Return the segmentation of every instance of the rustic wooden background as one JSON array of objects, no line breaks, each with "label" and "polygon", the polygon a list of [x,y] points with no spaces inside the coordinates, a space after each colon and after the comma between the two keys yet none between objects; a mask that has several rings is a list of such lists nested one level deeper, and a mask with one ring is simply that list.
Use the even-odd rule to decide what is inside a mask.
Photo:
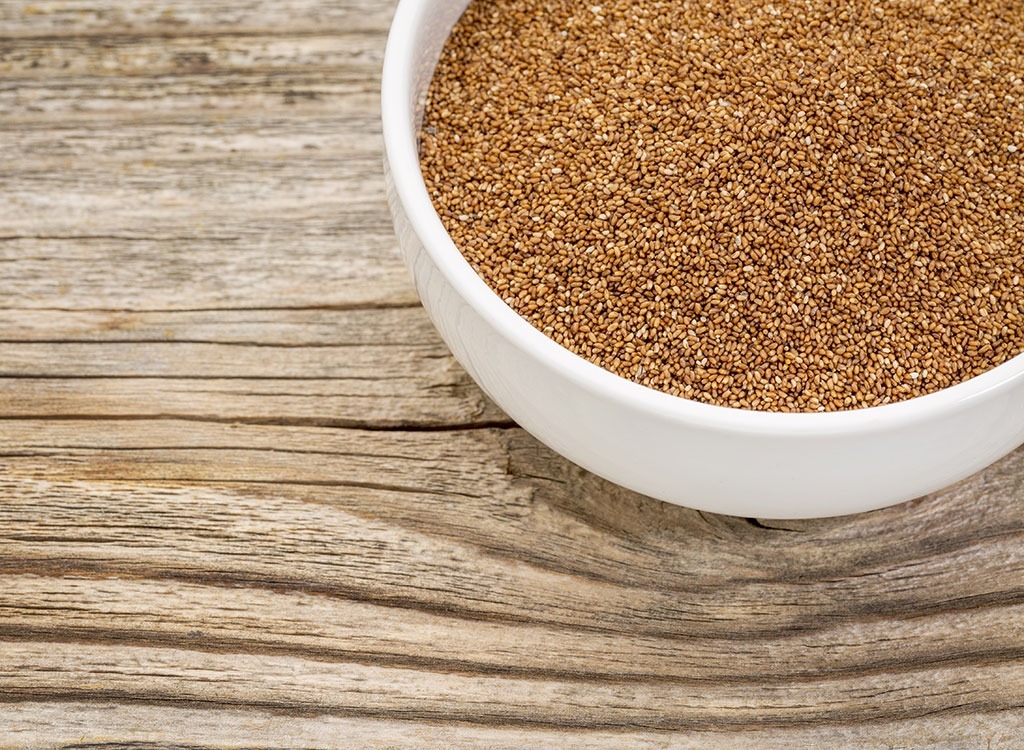
[{"label": "rustic wooden background", "polygon": [[398,257],[382,192],[377,82],[393,0],[38,0],[0,5],[0,747],[489,747],[804,748],[837,747],[1019,748],[1024,742],[1024,451],[944,493],[855,518],[783,523],[714,516],[671,507],[616,488],[564,462],[518,429],[471,384],[430,327]]}]

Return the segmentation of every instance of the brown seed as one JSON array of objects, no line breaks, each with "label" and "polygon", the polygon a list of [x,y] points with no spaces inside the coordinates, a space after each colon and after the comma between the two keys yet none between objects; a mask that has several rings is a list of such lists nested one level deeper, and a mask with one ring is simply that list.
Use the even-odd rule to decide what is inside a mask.
[{"label": "brown seed", "polygon": [[880,405],[929,393],[974,377],[1024,350],[1024,3],[1016,0],[859,0],[524,0],[473,0],[447,42],[432,83],[421,135],[421,161],[429,192],[444,224],[469,262],[513,309],[564,347],[625,378],[689,399],[757,411],[832,411]]}]

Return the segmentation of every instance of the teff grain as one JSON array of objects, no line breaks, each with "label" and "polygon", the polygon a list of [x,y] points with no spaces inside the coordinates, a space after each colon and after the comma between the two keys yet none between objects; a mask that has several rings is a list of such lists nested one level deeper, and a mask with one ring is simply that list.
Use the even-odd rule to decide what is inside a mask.
[{"label": "teff grain", "polygon": [[554,341],[620,376],[686,398],[748,410],[832,411],[879,405],[926,394],[962,382],[1008,360],[1024,349],[1024,4],[1011,0],[473,0],[446,45],[431,87],[422,134],[422,171],[441,219],[470,264],[513,309]]}]

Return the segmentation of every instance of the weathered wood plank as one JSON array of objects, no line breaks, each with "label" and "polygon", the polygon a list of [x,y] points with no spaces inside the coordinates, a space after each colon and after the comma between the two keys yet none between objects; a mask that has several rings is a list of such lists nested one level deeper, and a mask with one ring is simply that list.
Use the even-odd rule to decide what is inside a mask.
[{"label": "weathered wood plank", "polygon": [[231,423],[325,425],[374,429],[459,428],[506,424],[506,417],[469,382],[462,370],[434,364],[428,372],[418,371],[413,377],[285,380],[277,378],[184,379],[178,378],[0,378],[0,412],[5,417],[32,418],[73,418],[190,419]]},{"label": "weathered wood plank", "polygon": [[[564,464],[517,431],[475,430],[452,433],[361,433],[357,431],[168,422],[156,430],[145,422],[18,422],[3,430],[11,444],[0,456],[5,479],[21,489],[0,511],[11,536],[4,563],[7,569],[46,572],[57,558],[66,572],[104,570],[114,575],[172,575],[201,561],[235,581],[260,580],[271,586],[337,585],[380,601],[420,601],[427,608],[445,607],[468,616],[667,637],[770,637],[781,633],[812,632],[846,623],[930,616],[945,611],[1020,604],[1024,567],[1017,502],[1020,453],[971,483],[917,505],[921,515],[942,517],[982,483],[1005,499],[987,498],[987,507],[1002,509],[1002,518],[979,519],[960,507],[960,530],[943,523],[919,526],[920,544],[889,552],[901,532],[893,510],[825,523],[807,523],[802,530],[771,534],[748,523],[724,524],[699,513],[662,506],[605,485],[578,470],[553,481],[543,467]],[[274,529],[285,519],[299,540],[318,533],[323,544],[307,555],[298,542],[259,533],[251,524],[265,515]],[[162,550],[159,572],[134,555],[152,547]],[[49,530],[54,507],[61,508],[65,537],[54,540]],[[473,574],[453,574],[452,560],[464,561]],[[233,548],[252,550],[254,557],[232,558]],[[416,583],[422,580],[444,581],[421,592]],[[334,567],[333,554],[347,558],[345,570]],[[34,548],[35,540],[48,540],[44,555]],[[299,570],[309,570],[315,582],[303,582]],[[127,513],[137,522],[120,530]],[[366,480],[375,469],[387,479]]]},{"label": "weathered wood plank", "polygon": [[[151,377],[194,378],[271,377],[289,379],[311,378],[316,379],[392,378],[413,377],[415,364],[423,365],[432,359],[440,362],[440,368],[452,368],[451,359],[431,341],[425,346],[398,346],[366,345],[355,347],[321,345],[276,347],[288,352],[262,351],[275,347],[225,344],[156,341],[122,344],[60,343],[61,362],[52,366],[48,373],[51,377]],[[40,368],[56,347],[50,344],[0,344],[0,376],[48,374]],[[131,360],[124,356],[126,345],[135,353]],[[415,362],[401,359],[407,353]]]},{"label": "weathered wood plank", "polygon": [[497,727],[321,715],[293,716],[253,708],[212,710],[195,707],[140,705],[125,706],[77,702],[29,702],[0,705],[0,722],[11,728],[5,737],[0,737],[0,748],[49,747],[71,750],[178,750],[195,747],[225,749],[254,744],[272,750],[307,750],[311,747],[347,750],[355,745],[372,750],[391,750],[396,747],[515,750],[527,747],[567,747],[588,750],[629,747],[641,750],[750,750],[785,750],[828,747],[915,748],[922,750],[1015,750],[1024,731],[1024,715],[1009,712],[930,716],[926,719],[823,727],[747,730],[737,733],[716,731],[676,732],[572,730]]},{"label": "weathered wood plank", "polygon": [[[86,154],[72,156],[70,165],[35,165],[22,173],[19,186],[0,209],[0,284],[5,290],[3,306],[148,308],[263,307],[412,304],[417,300],[398,253],[383,196],[379,154],[344,159],[333,145],[306,150],[297,142],[292,153],[261,156],[258,160],[231,151],[235,136],[229,135],[208,158],[152,155],[152,160],[94,160]],[[53,215],[53,195],[60,195],[70,208]],[[269,139],[282,138],[289,127],[284,121]],[[256,143],[251,148],[263,148],[256,136],[245,136]]]},{"label": "weathered wood plank", "polygon": [[382,59],[377,28],[362,28],[356,17],[341,27],[289,32],[277,29],[223,38],[216,32],[191,33],[182,29],[155,45],[151,36],[132,31],[120,34],[82,35],[66,38],[58,47],[50,37],[6,38],[0,53],[0,73],[21,75],[23,86],[44,83],[57,87],[64,81],[80,76],[95,77],[94,85],[104,86],[103,79],[115,76],[141,76],[158,79],[170,75],[201,75],[213,71],[221,78],[227,71],[258,72],[267,75],[284,72],[304,74],[315,68],[344,68],[348,72],[379,64]]},{"label": "weathered wood plank", "polygon": [[[272,154],[279,160],[303,155],[311,157],[328,151],[333,158],[358,157],[358,162],[378,172],[380,165],[380,123],[376,113],[356,106],[339,107],[337,111],[317,111],[315,118],[302,115],[303,105],[297,103],[288,107],[280,107],[258,116],[246,111],[229,113],[191,112],[178,115],[158,112],[136,114],[73,112],[59,122],[39,116],[30,128],[24,126],[32,117],[13,113],[10,119],[0,120],[0,130],[13,151],[32,160],[22,165],[19,174],[27,173],[38,179],[47,177],[45,168],[60,159],[106,161],[125,167],[136,163],[152,168],[162,161],[179,162],[187,166],[201,160],[230,157],[232,165],[255,156],[269,161]],[[337,188],[346,191],[342,211],[357,214],[348,199],[372,202],[382,194],[382,185],[376,183],[370,198],[357,195],[344,180]],[[310,181],[321,182],[326,176],[315,173],[307,176]],[[371,182],[372,176],[367,172],[365,183]]]},{"label": "weathered wood plank", "polygon": [[180,417],[227,422],[341,425],[373,428],[466,426],[502,423],[507,419],[474,385],[445,348],[420,307],[290,310],[166,311],[76,311],[0,309],[0,417]]},{"label": "weathered wood plank", "polygon": [[[1019,707],[1024,701],[1024,671],[1017,665],[985,665],[936,669],[933,679],[919,674],[878,674],[864,676],[839,699],[832,680],[789,683],[666,685],[654,683],[608,684],[579,679],[568,682],[498,676],[480,676],[311,660],[273,654],[222,654],[170,648],[86,644],[31,643],[0,651],[0,678],[8,695],[36,701],[51,696],[55,687],[70,700],[165,702],[232,708],[244,706],[302,714],[353,715],[381,719],[395,714],[413,720],[524,727],[629,729],[638,725],[654,729],[760,728],[842,717],[848,721],[882,720],[968,710],[984,712]],[[962,696],[946,691],[934,694],[935,686],[961,685]],[[807,702],[808,695],[828,695],[830,699]],[[39,687],[40,680],[55,673],[50,686]],[[102,686],[93,682],[95,674],[104,674]]]},{"label": "weathered wood plank", "polygon": [[[773,638],[677,638],[605,632],[593,629],[560,627],[534,621],[500,622],[463,617],[457,614],[354,600],[321,592],[192,583],[171,578],[156,580],[110,577],[54,577],[27,573],[9,575],[0,597],[0,639],[145,644],[207,652],[285,654],[304,659],[386,665],[428,671],[619,683],[749,683],[832,679],[838,684],[874,672],[927,672],[933,668],[993,661],[1013,652],[1020,642],[1024,606],[1015,605],[900,619],[837,624],[816,632],[775,633]],[[962,643],[964,631],[981,634],[977,642]]]},{"label": "weathered wood plank", "polygon": [[[131,223],[116,229],[128,232],[123,236],[103,235],[110,227],[64,226],[68,231],[93,233],[60,236],[24,235],[13,241],[0,241],[0,283],[9,290],[1,299],[7,307],[94,309],[194,309],[309,308],[416,304],[416,295],[391,239],[341,231],[331,236],[330,226],[338,217],[322,217],[296,221],[291,234],[279,227],[262,232],[258,221],[249,222],[244,232],[230,233],[239,227],[213,222],[217,230],[195,235],[187,234],[205,225],[171,222],[162,228],[152,224],[148,230],[167,233],[140,237],[131,234],[142,230]],[[347,255],[352,262],[338,261]]]},{"label": "weathered wood plank", "polygon": [[[416,298],[397,252],[383,196],[377,98],[383,32],[391,9],[295,2],[261,15],[257,4],[127,4],[118,11],[87,4],[5,4],[0,29],[0,133],[7,157],[0,178],[6,190],[0,214],[0,305],[12,307],[123,308],[297,307],[348,304],[413,304]],[[60,31],[59,40],[39,30],[43,28]]]},{"label": "weathered wood plank", "polygon": [[394,9],[390,3],[370,3],[348,0],[326,3],[321,0],[278,0],[271,4],[255,0],[122,0],[116,3],[98,3],[93,0],[33,0],[29,2],[7,1],[0,3],[0,29],[5,37],[28,36],[82,37],[93,34],[140,33],[171,35],[202,29],[228,36],[258,31],[277,30],[284,34],[300,29],[343,29],[358,21],[383,32]]},{"label": "weathered wood plank", "polygon": [[[300,309],[186,310],[94,310],[0,309],[0,331],[4,344],[118,343],[128,344],[154,341],[164,343],[185,342],[207,344],[295,347],[422,346],[434,353],[448,353],[420,305],[395,305],[389,307]],[[52,365],[54,357],[40,360]]]}]

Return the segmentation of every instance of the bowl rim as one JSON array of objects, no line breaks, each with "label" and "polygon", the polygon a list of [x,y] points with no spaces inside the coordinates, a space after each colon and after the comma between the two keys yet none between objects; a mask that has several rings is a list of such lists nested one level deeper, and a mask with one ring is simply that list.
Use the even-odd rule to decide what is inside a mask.
[{"label": "bowl rim", "polygon": [[831,412],[767,412],[708,404],[659,391],[619,376],[583,358],[546,336],[508,306],[471,267],[447,232],[430,199],[420,166],[414,86],[416,66],[422,63],[414,44],[418,28],[428,21],[427,12],[438,0],[400,0],[393,18],[384,56],[381,83],[381,116],[386,165],[392,185],[411,226],[429,257],[456,292],[492,327],[516,347],[532,355],[573,384],[624,406],[668,420],[736,433],[795,436],[848,434],[892,429],[960,411],[978,399],[995,396],[1024,375],[1024,352],[973,378],[926,395],[884,405]]}]

